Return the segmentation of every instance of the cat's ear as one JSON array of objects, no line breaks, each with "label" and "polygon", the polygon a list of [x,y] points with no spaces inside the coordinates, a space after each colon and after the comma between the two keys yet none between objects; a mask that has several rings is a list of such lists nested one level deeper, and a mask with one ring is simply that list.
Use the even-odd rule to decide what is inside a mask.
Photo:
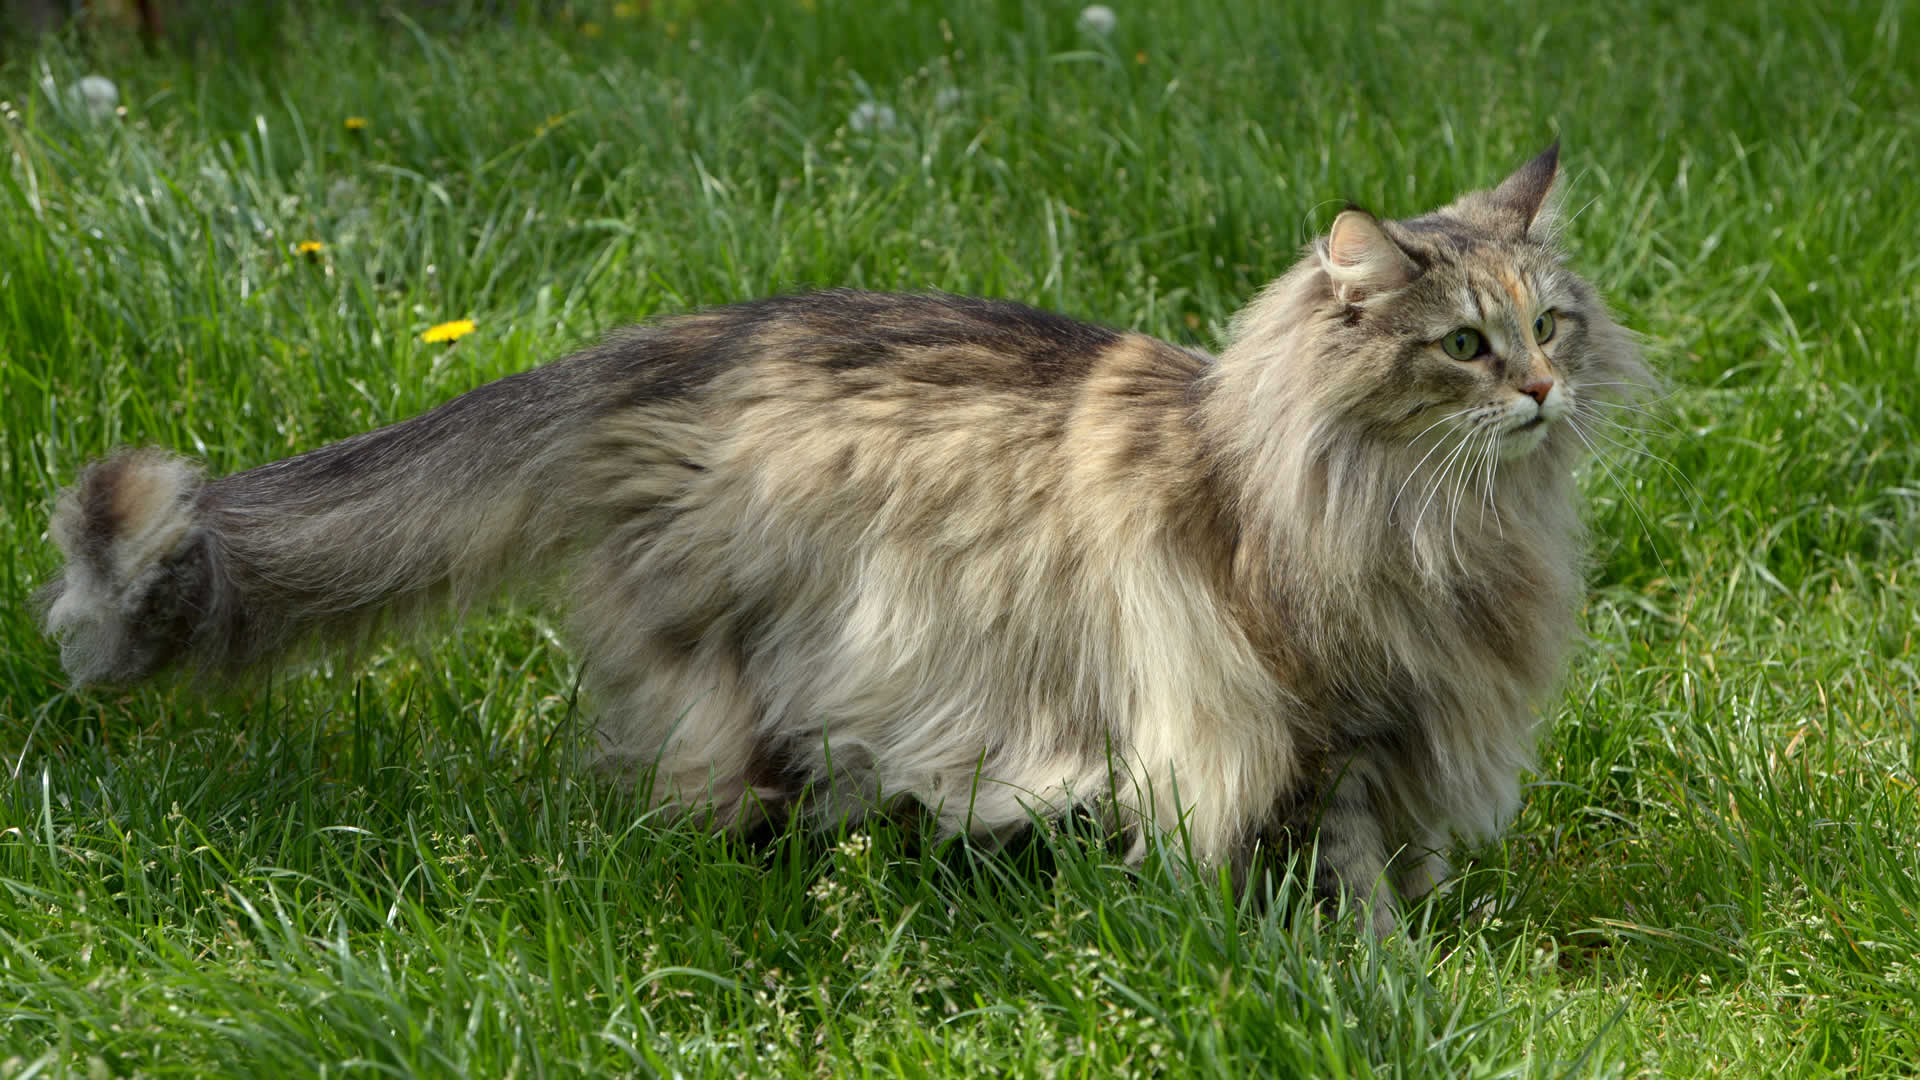
[{"label": "cat's ear", "polygon": [[1386,232],[1374,215],[1362,210],[1349,208],[1336,217],[1327,236],[1318,247],[1322,264],[1341,302],[1352,303],[1406,286],[1418,273],[1417,265]]},{"label": "cat's ear", "polygon": [[1510,175],[1491,195],[1493,203],[1520,217],[1523,233],[1531,229],[1546,210],[1546,219],[1551,219],[1549,198],[1558,175],[1559,142],[1557,138],[1549,147]]}]

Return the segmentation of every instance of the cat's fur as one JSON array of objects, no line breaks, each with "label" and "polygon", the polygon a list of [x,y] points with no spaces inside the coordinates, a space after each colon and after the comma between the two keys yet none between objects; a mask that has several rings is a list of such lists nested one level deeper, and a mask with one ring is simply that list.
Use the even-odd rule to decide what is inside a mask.
[{"label": "cat's fur", "polygon": [[[1323,885],[1370,897],[1384,880],[1418,893],[1438,879],[1450,833],[1487,836],[1514,810],[1540,703],[1559,673],[1582,592],[1582,536],[1571,469],[1583,447],[1574,416],[1646,380],[1635,347],[1552,245],[1544,206],[1557,173],[1556,147],[1499,186],[1406,222],[1350,211],[1240,314],[1220,358],[1001,301],[832,291],[745,303],[625,331],[568,359],[487,385],[415,419],[217,481],[158,450],[129,450],[90,466],[58,500],[51,533],[70,563],[42,600],[75,680],[126,682],[175,665],[231,673],[311,642],[359,638],[386,622],[528,586],[562,597],[598,708],[600,757],[622,776],[653,775],[655,797],[736,827],[795,810],[834,819],[908,796],[950,830],[995,836],[1073,804],[1098,806],[1121,827],[1177,830],[1202,864],[1240,866],[1260,838],[1318,831]],[[1493,351],[1462,363],[1435,344],[1458,326],[1478,328]],[[1541,346],[1529,326],[1550,309],[1559,329]],[[1385,891],[1375,922],[1392,925]]]}]

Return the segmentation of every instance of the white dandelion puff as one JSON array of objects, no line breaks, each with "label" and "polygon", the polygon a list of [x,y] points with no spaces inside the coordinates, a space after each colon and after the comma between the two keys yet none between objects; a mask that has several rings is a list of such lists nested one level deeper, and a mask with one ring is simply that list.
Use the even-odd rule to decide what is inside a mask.
[{"label": "white dandelion puff", "polygon": [[70,89],[70,97],[77,104],[85,108],[92,118],[100,119],[114,113],[119,104],[120,96],[116,84],[105,76],[94,74],[79,79]]},{"label": "white dandelion puff", "polygon": [[1096,4],[1085,7],[1080,13],[1076,25],[1080,31],[1104,37],[1112,33],[1117,25],[1117,15],[1111,8],[1105,5]]},{"label": "white dandelion puff", "polygon": [[890,106],[872,102],[865,102],[855,107],[849,115],[848,124],[854,132],[864,134],[871,132],[882,132],[890,130],[895,127],[897,120],[895,112]]}]

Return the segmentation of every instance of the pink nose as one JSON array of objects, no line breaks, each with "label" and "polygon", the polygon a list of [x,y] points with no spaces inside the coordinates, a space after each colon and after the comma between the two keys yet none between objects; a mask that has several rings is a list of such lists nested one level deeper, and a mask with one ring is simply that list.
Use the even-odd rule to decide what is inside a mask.
[{"label": "pink nose", "polygon": [[1531,397],[1539,404],[1543,405],[1554,384],[1550,379],[1538,379],[1521,387],[1519,391]]}]

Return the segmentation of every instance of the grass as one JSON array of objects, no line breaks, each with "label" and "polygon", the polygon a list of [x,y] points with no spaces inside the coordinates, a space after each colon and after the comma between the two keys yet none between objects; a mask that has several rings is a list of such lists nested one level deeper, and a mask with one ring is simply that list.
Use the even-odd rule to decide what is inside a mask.
[{"label": "grass", "polygon": [[[1915,634],[1920,628],[1920,238],[1914,12],[1899,1],[1812,6],[1461,5],[1183,0],[1125,7],[1110,39],[1080,36],[1070,5],[658,0],[650,6],[444,6],[431,16],[244,7],[175,24],[173,44],[151,55],[107,36],[9,52],[0,78],[0,768],[0,1072],[12,1075],[571,1075],[1896,1076],[1920,1062],[1920,907]],[[1558,133],[1565,140],[1574,250],[1672,383],[1639,437],[1585,477],[1596,544],[1585,649],[1556,705],[1522,816],[1407,941],[1376,946],[1300,912],[1288,889],[1262,914],[1156,860],[1134,875],[1068,831],[1009,855],[935,843],[909,826],[750,847],[660,822],[564,767],[577,715],[572,670],[545,620],[508,612],[446,639],[205,697],[180,687],[74,694],[30,618],[28,595],[55,567],[44,533],[49,496],[87,458],[124,442],[180,447],[231,471],[403,417],[627,321],[778,290],[841,284],[1001,294],[1202,345],[1345,199],[1408,214],[1495,179]],[[93,69],[117,80],[126,115],[90,119],[65,88]],[[862,134],[847,119],[863,101],[890,104],[898,124]],[[427,327],[464,318],[478,329],[451,345],[421,342]]]}]

